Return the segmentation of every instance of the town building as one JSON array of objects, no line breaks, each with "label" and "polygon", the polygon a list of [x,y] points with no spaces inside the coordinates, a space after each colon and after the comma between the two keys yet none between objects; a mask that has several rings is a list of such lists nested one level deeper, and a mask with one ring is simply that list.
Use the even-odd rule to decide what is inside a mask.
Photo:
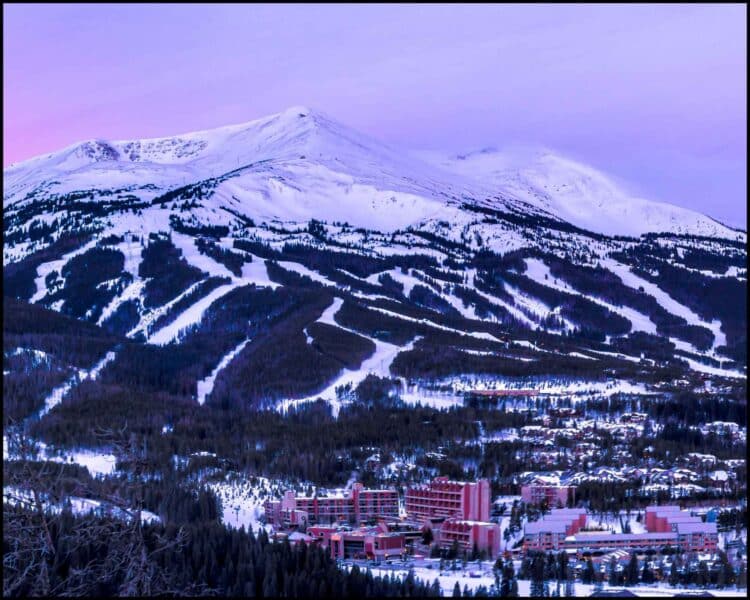
[{"label": "town building", "polygon": [[437,540],[440,547],[449,548],[456,542],[459,549],[470,553],[475,549],[486,552],[491,557],[497,557],[500,552],[500,526],[494,523],[453,519],[447,519],[440,526]]},{"label": "town building", "polygon": [[546,501],[548,507],[566,506],[575,503],[575,485],[568,485],[552,484],[539,481],[534,481],[522,486],[521,493],[522,500],[528,504],[539,505]]},{"label": "town building", "polygon": [[366,489],[359,483],[355,483],[349,494],[332,494],[324,496],[298,496],[292,491],[287,491],[281,500],[270,500],[265,503],[265,512],[268,522],[277,527],[296,527],[303,530],[308,526],[317,524],[350,523],[357,524],[380,520],[397,520],[399,516],[398,492],[394,489]]},{"label": "town building", "polygon": [[400,532],[391,532],[385,524],[381,522],[378,526],[368,527],[362,527],[354,529],[336,526],[313,526],[309,528],[308,534],[319,542],[321,546],[328,549],[332,558],[337,559],[343,559],[348,558],[382,560],[394,557],[399,557],[405,555],[405,535]]},{"label": "town building", "polygon": [[405,505],[407,518],[415,522],[422,523],[435,518],[455,518],[488,522],[490,513],[490,487],[488,479],[481,479],[476,482],[462,482],[452,481],[447,477],[437,477],[429,483],[408,488],[405,497]]},{"label": "town building", "polygon": [[527,524],[524,531],[523,551],[536,550],[574,550],[578,551],[619,550],[641,550],[671,546],[689,552],[708,552],[716,550],[718,543],[717,523],[703,522],[700,517],[694,516],[676,506],[654,506],[646,508],[645,523],[646,533],[616,533],[597,531],[582,531],[586,523],[586,512],[582,509],[565,509],[553,510],[541,519]]},{"label": "town building", "polygon": [[486,552],[491,558],[498,555],[500,547],[500,528],[498,524],[490,522],[491,501],[489,480],[481,479],[476,482],[464,482],[452,481],[445,477],[437,477],[428,484],[408,488],[405,497],[407,520],[415,524],[431,528],[436,532],[435,539],[438,545],[443,548],[450,548],[456,542],[461,550],[471,552],[475,549]]},{"label": "town building", "polygon": [[533,550],[560,550],[564,548],[566,538],[575,534],[585,526],[587,517],[585,509],[573,508],[569,509],[556,509],[545,515],[540,520],[528,523],[525,528],[523,545],[524,551]]}]

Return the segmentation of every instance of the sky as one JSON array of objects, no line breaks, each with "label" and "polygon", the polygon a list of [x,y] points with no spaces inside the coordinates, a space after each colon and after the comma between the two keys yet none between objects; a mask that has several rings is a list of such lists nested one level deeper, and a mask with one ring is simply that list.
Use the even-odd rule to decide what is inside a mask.
[{"label": "sky", "polygon": [[303,104],[394,146],[458,153],[489,146],[539,144],[584,162],[627,182],[631,190],[645,197],[695,209],[733,226],[745,228],[747,184],[747,37],[745,4],[625,5],[93,5],[3,5],[3,166],[88,139],[130,139],[165,136],[247,121]]}]

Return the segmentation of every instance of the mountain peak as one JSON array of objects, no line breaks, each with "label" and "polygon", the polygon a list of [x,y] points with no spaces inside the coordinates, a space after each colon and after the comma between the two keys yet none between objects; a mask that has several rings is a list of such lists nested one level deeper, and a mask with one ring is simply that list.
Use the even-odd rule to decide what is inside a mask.
[{"label": "mountain peak", "polygon": [[302,118],[310,116],[314,116],[317,111],[313,110],[307,106],[303,105],[294,105],[279,113],[280,115],[296,117]]}]

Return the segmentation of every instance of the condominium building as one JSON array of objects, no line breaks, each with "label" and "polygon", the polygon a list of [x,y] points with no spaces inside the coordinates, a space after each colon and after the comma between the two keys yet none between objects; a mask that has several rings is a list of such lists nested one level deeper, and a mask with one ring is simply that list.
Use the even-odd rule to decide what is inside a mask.
[{"label": "condominium building", "polygon": [[537,505],[545,501],[549,507],[566,506],[570,503],[575,503],[575,494],[576,486],[572,485],[559,485],[540,482],[534,482],[522,486],[521,493],[522,500],[527,503]]},{"label": "condominium building", "polygon": [[442,523],[438,532],[438,544],[444,548],[450,548],[455,542],[461,551],[472,552],[475,548],[480,551],[485,551],[490,557],[496,557],[500,551],[500,526],[495,523],[454,519],[447,519]]},{"label": "condominium building", "polygon": [[597,531],[580,531],[586,525],[586,515],[584,509],[565,509],[555,510],[541,519],[527,524],[524,531],[524,550],[561,550],[565,549],[582,550],[617,550],[622,549],[641,550],[671,546],[688,551],[712,551],[716,549],[718,542],[716,523],[704,523],[699,517],[691,515],[675,506],[654,506],[646,509],[645,523],[646,533],[616,533]]},{"label": "condominium building", "polygon": [[406,490],[405,505],[408,520],[413,523],[428,526],[436,531],[435,540],[441,548],[450,548],[455,542],[461,550],[469,552],[475,550],[484,551],[493,557],[499,553],[500,545],[500,529],[498,524],[490,522],[490,486],[488,480],[482,479],[476,482],[464,482],[452,481],[445,477],[437,477],[428,484],[411,487]]},{"label": "condominium building", "polygon": [[422,523],[435,518],[453,518],[488,522],[490,511],[490,489],[489,480],[481,479],[476,482],[462,482],[452,481],[445,477],[438,477],[429,483],[408,488],[405,497],[405,506],[408,518],[413,521]]},{"label": "condominium building", "polygon": [[569,509],[555,509],[537,521],[531,522],[526,525],[524,532],[524,550],[559,550],[564,548],[566,538],[575,534],[586,524],[587,515],[585,509],[573,508]]},{"label": "condominium building", "polygon": [[332,494],[324,496],[298,496],[292,491],[287,491],[281,500],[267,501],[265,505],[266,518],[272,525],[285,527],[296,526],[303,529],[309,525],[337,523],[359,523],[375,520],[398,520],[398,493],[395,489],[385,490],[366,489],[359,483],[355,483],[350,493],[344,494]]},{"label": "condominium building", "polygon": [[368,558],[378,560],[401,556],[405,553],[405,535],[401,532],[391,532],[384,523],[377,526],[363,527],[354,529],[336,526],[313,526],[309,528],[308,532],[311,537],[319,542],[323,547],[328,549],[332,558],[342,559],[347,558]]}]

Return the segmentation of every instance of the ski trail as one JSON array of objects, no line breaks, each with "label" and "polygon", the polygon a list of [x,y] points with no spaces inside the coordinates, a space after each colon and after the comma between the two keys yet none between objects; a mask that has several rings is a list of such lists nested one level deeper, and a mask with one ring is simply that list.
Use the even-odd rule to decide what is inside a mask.
[{"label": "ski trail", "polygon": [[203,405],[208,396],[212,393],[216,378],[220,371],[227,367],[232,360],[239,354],[251,340],[247,339],[241,343],[221,359],[219,363],[207,377],[197,383],[197,402],[201,405]]},{"label": "ski trail", "polygon": [[104,367],[115,359],[117,352],[114,350],[108,352],[95,366],[88,370],[79,368],[75,374],[65,382],[53,390],[45,400],[45,405],[39,412],[37,416],[40,419],[61,402],[70,390],[75,386],[87,379],[96,380],[99,374]]}]

